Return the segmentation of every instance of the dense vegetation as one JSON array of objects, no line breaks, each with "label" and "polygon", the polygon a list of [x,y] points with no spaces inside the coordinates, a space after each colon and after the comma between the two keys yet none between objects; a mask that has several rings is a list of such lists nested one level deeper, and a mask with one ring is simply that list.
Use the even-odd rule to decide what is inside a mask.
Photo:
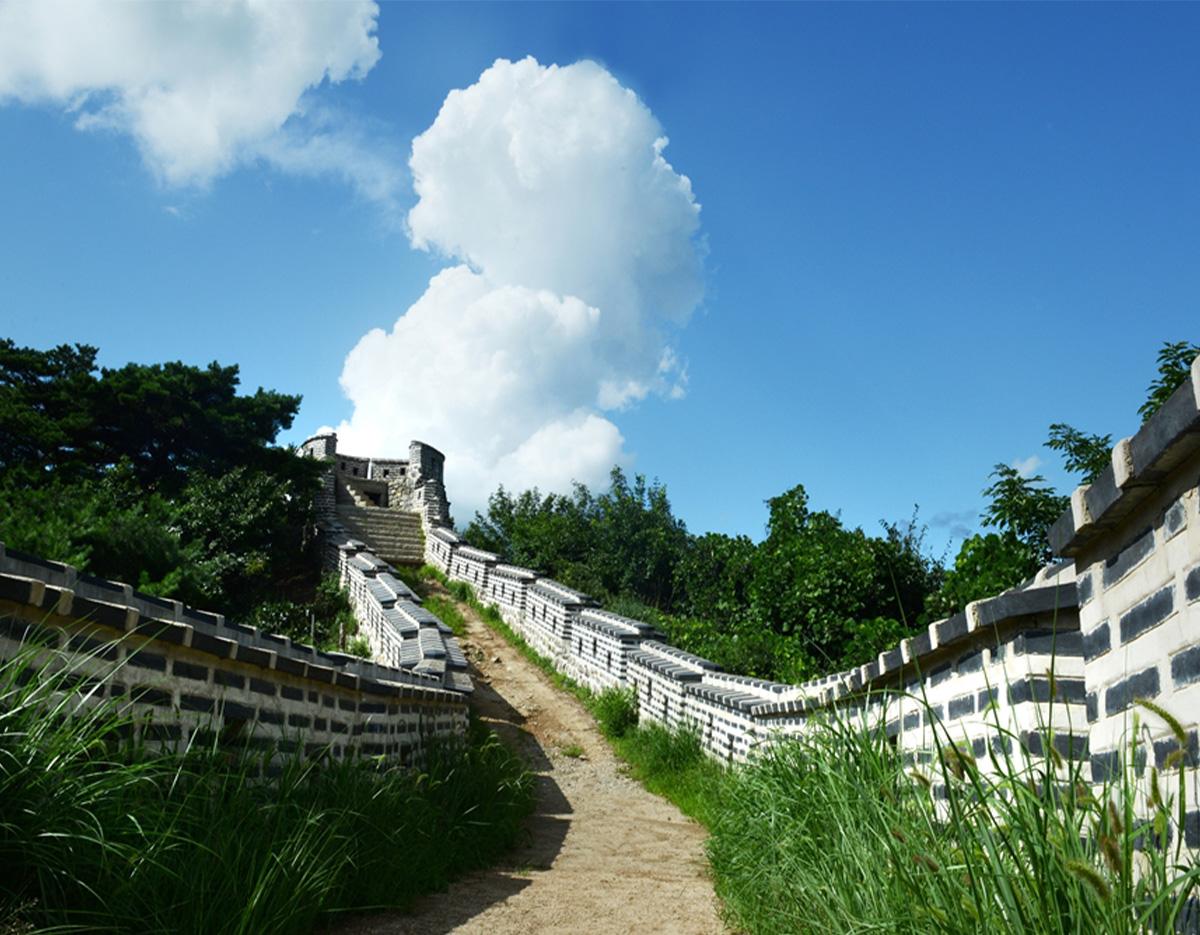
[{"label": "dense vegetation", "polygon": [[320,465],[273,444],[278,433],[292,424],[301,398],[260,389],[249,395],[238,395],[239,370],[214,363],[203,368],[176,363],[98,369],[96,347],[65,345],[46,351],[20,347],[0,339],[0,537],[8,546],[64,561],[95,574],[129,582],[141,589],[264,624],[306,640],[312,633],[327,644],[345,631],[346,608],[328,588],[321,590],[312,540],[313,500]]},{"label": "dense vegetation", "polygon": [[196,746],[182,756],[161,754],[114,740],[129,723],[113,702],[76,710],[78,695],[53,693],[72,672],[46,670],[34,681],[23,677],[29,654],[0,664],[0,931],[16,933],[46,926],[82,931],[232,933],[306,931],[333,913],[359,908],[407,906],[419,894],[442,888],[451,877],[488,863],[512,845],[533,802],[532,780],[521,763],[488,732],[476,725],[462,743],[437,745],[420,770],[401,768],[373,758],[290,760],[277,781],[260,781],[265,754],[229,741]]},{"label": "dense vegetation", "polygon": [[[674,644],[714,659],[733,671],[790,681],[864,662],[917,628],[1024,581],[1052,558],[1045,533],[1067,506],[1067,497],[1052,490],[1041,476],[1022,476],[1013,466],[997,464],[984,493],[988,503],[980,519],[986,531],[967,538],[948,567],[928,553],[916,512],[907,522],[881,522],[877,535],[846,527],[836,513],[814,509],[802,484],[769,499],[765,539],[711,533],[693,536],[673,513],[665,485],[614,468],[608,490],[596,493],[579,484],[570,495],[498,489],[464,532],[469,543],[504,555],[507,560],[544,571],[567,584],[601,599],[609,609],[658,623]],[[1109,463],[1112,436],[1088,434],[1062,422],[1050,426],[1047,447],[1062,454],[1067,470],[1088,481]],[[1159,353],[1158,370],[1139,412],[1146,420],[1186,378],[1200,346],[1179,342],[1165,344]]]}]

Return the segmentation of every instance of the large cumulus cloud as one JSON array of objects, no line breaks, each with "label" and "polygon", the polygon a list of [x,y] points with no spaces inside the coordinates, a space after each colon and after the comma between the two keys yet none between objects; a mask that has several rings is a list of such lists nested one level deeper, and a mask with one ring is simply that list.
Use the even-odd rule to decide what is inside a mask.
[{"label": "large cumulus cloud", "polygon": [[338,429],[345,451],[400,453],[413,436],[445,450],[449,485],[460,515],[481,504],[497,483],[565,490],[573,479],[594,484],[627,455],[611,413],[653,394],[680,397],[687,373],[670,345],[671,334],[684,324],[702,297],[699,209],[688,180],[663,158],[667,141],[657,120],[637,96],[599,65],[585,61],[567,67],[543,66],[530,57],[520,62],[497,61],[469,88],[450,92],[432,126],[414,141],[410,165],[418,201],[407,217],[413,246],[437,252],[456,263],[433,278],[427,291],[388,331],[370,331],[348,355],[341,381],[355,411]]},{"label": "large cumulus cloud", "polygon": [[0,1],[0,101],[58,105],[71,113],[79,129],[108,130],[131,136],[154,175],[167,185],[203,185],[241,163],[261,160],[305,174],[331,172],[349,179],[367,198],[389,199],[401,175],[344,127],[338,127],[321,108],[306,104],[305,93],[323,83],[363,77],[381,56],[374,32],[378,8],[371,0],[292,4],[263,0],[215,0],[203,3],[106,2],[102,0]]}]

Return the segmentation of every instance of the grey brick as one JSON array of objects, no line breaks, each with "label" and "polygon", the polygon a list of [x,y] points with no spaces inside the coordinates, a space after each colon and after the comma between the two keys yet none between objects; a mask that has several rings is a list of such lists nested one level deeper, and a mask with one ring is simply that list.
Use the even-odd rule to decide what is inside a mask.
[{"label": "grey brick", "polygon": [[1077,580],[1077,597],[1079,606],[1084,606],[1093,598],[1093,579],[1091,574],[1085,574]]},{"label": "grey brick", "polygon": [[231,721],[249,721],[254,720],[256,712],[254,708],[249,706],[229,701],[225,701],[222,707],[222,714],[227,724]]},{"label": "grey brick", "polygon": [[166,672],[166,657],[160,654],[146,652],[143,650],[127,655],[127,661],[128,665],[162,672]]},{"label": "grey brick", "polygon": [[954,720],[966,715],[974,713],[975,709],[975,699],[973,695],[968,695],[955,698],[950,700],[948,704],[949,719]]},{"label": "grey brick", "polygon": [[173,674],[179,677],[202,682],[207,680],[208,668],[181,660],[175,660],[172,665]]},{"label": "grey brick", "polygon": [[1174,655],[1171,660],[1171,669],[1172,681],[1177,688],[1200,680],[1200,645],[1194,645]]},{"label": "grey brick", "polygon": [[1185,579],[1185,592],[1186,600],[1190,603],[1200,600],[1200,565],[1197,565],[1188,572]]},{"label": "grey brick", "polygon": [[1136,539],[1118,553],[1107,560],[1103,572],[1103,585],[1106,590],[1119,581],[1153,552],[1154,548],[1154,528],[1147,528]]},{"label": "grey brick", "polygon": [[1140,602],[1122,616],[1119,625],[1120,639],[1123,644],[1131,641],[1141,634],[1163,622],[1174,610],[1174,586],[1169,584],[1154,594]]},{"label": "grey brick", "polygon": [[214,669],[214,684],[239,689],[243,689],[245,685],[245,679],[242,675],[219,669]]},{"label": "grey brick", "polygon": [[251,677],[249,681],[249,687],[252,692],[275,697],[276,693],[276,688],[275,684],[269,681]]},{"label": "grey brick", "polygon": [[1182,499],[1176,501],[1164,512],[1163,525],[1167,539],[1172,537],[1186,527],[1186,510]]},{"label": "grey brick", "polygon": [[290,700],[299,701],[303,701],[305,693],[302,689],[295,688],[291,686],[283,685],[279,689],[281,697]]},{"label": "grey brick", "polygon": [[1097,693],[1093,691],[1087,693],[1085,701],[1086,705],[1086,714],[1089,724],[1093,723],[1097,720],[1099,715],[1098,708],[1098,700]]},{"label": "grey brick", "polygon": [[1109,624],[1106,620],[1082,637],[1084,659],[1090,661],[1107,652],[1111,649],[1111,637]]},{"label": "grey brick", "polygon": [[1160,682],[1157,667],[1150,667],[1119,682],[1108,688],[1105,694],[1105,711],[1108,717],[1128,709],[1137,698],[1154,698],[1160,692]]},{"label": "grey brick", "polygon": [[[1167,757],[1180,748],[1178,741],[1172,736],[1154,741],[1155,766],[1160,769],[1164,769]],[[1193,729],[1186,734],[1187,745],[1184,754],[1184,764],[1190,768],[1194,768],[1200,764],[1200,739]]]},{"label": "grey brick", "polygon": [[181,710],[192,711],[197,711],[210,714],[214,711],[215,703],[213,700],[202,696],[190,694],[182,694],[180,698],[180,706]]}]

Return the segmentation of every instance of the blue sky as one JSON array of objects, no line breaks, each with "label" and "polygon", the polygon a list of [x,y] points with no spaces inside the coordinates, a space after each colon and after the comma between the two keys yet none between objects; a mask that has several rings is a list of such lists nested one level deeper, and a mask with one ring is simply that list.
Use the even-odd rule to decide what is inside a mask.
[{"label": "blue sky", "polygon": [[[1040,471],[1064,489],[1071,485],[1043,444],[1049,422],[1066,420],[1086,430],[1130,434],[1162,340],[1200,339],[1200,60],[1194,54],[1200,9],[1192,5],[385,5],[377,17],[378,58],[361,76],[311,89],[296,133],[310,133],[320,112],[349,133],[387,197],[345,181],[348,170],[248,155],[202,179],[173,177],[122,127],[80,131],[60,98],[11,95],[0,109],[0,332],[36,347],[75,341],[97,344],[104,364],[172,359],[240,363],[246,387],[262,385],[305,395],[292,442],[319,426],[350,421],[354,408],[339,386],[347,355],[372,328],[389,329],[455,259],[451,250],[414,250],[402,221],[417,201],[407,160],[413,138],[431,127],[450,89],[470,87],[498,58],[564,65],[591,58],[639,98],[671,140],[664,156],[688,180],[700,209],[704,297],[686,324],[661,327],[688,375],[682,399],[657,392],[600,414],[619,429],[625,462],[666,482],[676,510],[692,529],[762,534],[766,498],[802,482],[814,503],[868,529],[919,507],[936,551],[976,522],[991,465],[1040,455]],[[479,503],[488,491],[450,488],[452,501]],[[445,380],[471,379],[470,361],[447,365]],[[425,441],[448,447],[423,425]],[[401,424],[387,438],[415,435]]]}]

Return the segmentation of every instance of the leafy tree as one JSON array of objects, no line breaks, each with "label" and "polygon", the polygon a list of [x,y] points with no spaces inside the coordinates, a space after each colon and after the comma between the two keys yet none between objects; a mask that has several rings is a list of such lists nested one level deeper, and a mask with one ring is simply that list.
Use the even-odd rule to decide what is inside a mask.
[{"label": "leafy tree", "polygon": [[1111,434],[1101,435],[1085,433],[1065,423],[1054,423],[1049,428],[1049,438],[1044,446],[1063,454],[1065,468],[1068,472],[1081,475],[1081,483],[1090,483],[1110,465],[1113,444]]},{"label": "leafy tree", "polygon": [[745,613],[749,606],[749,588],[756,546],[747,536],[732,537],[717,533],[709,533],[690,538],[675,569],[675,586],[679,606],[686,614],[712,621],[716,625]]},{"label": "leafy tree", "polygon": [[970,538],[964,542],[940,589],[931,602],[931,609],[940,614],[949,614],[962,609],[971,601],[998,594],[1025,581],[1052,559],[1047,531],[1067,507],[1070,499],[1058,494],[1048,487],[1041,476],[1022,477],[1017,470],[1007,465],[997,464],[991,476],[996,479],[983,492],[990,500],[981,517],[985,524],[997,528],[999,532]]},{"label": "leafy tree", "polygon": [[[1049,437],[1045,446],[1063,454],[1065,469],[1071,473],[1079,474],[1083,483],[1093,482],[1111,463],[1112,436],[1085,433],[1066,423],[1054,423],[1049,428]],[[1158,367],[1156,376],[1147,389],[1146,399],[1138,410],[1144,422],[1150,418],[1190,376],[1191,363],[1200,353],[1200,346],[1185,341],[1164,343],[1157,354]]]},{"label": "leafy tree", "polygon": [[238,395],[238,367],[213,363],[203,369],[178,362],[150,365],[133,364],[97,372],[95,347],[63,345],[47,351],[18,347],[11,339],[0,339],[0,471],[20,470],[31,479],[53,474],[68,478],[97,477],[125,461],[144,489],[176,494],[196,470],[216,475],[244,465],[298,478],[312,468],[291,463],[297,460],[284,450],[270,447],[278,432],[291,426],[301,397],[260,390],[251,395]]},{"label": "leafy tree", "polygon": [[515,496],[501,486],[490,498],[486,515],[477,513],[464,535],[479,547],[498,552],[513,562],[542,570],[567,584],[603,599],[626,593],[655,608],[670,609],[674,597],[676,565],[688,541],[686,527],[672,514],[665,487],[636,474],[631,482],[620,468],[614,466],[607,491],[597,496],[578,483],[570,496],[540,493],[536,488]]},{"label": "leafy tree", "polygon": [[862,596],[872,588],[875,571],[874,554],[861,530],[846,531],[838,517],[825,511],[809,511],[807,494],[801,484],[769,500],[768,535],[755,554],[751,587],[751,607],[757,619],[780,635],[795,637],[815,670],[830,668],[841,660],[846,640],[864,606]]},{"label": "leafy tree", "polygon": [[1138,410],[1145,422],[1164,405],[1177,388],[1189,378],[1191,364],[1200,353],[1200,346],[1186,341],[1164,342],[1157,355],[1158,373],[1147,389],[1147,399]]},{"label": "leafy tree", "polygon": [[283,593],[310,594],[315,580],[315,558],[306,550],[313,498],[322,465],[271,444],[280,430],[291,425],[300,397],[264,391],[238,396],[238,369],[214,363],[205,368],[172,363],[97,370],[95,347],[65,345],[46,351],[20,347],[5,338],[0,341],[0,538],[11,546],[66,561],[92,573],[124,580],[144,589],[235,614],[247,613],[260,600]]}]

